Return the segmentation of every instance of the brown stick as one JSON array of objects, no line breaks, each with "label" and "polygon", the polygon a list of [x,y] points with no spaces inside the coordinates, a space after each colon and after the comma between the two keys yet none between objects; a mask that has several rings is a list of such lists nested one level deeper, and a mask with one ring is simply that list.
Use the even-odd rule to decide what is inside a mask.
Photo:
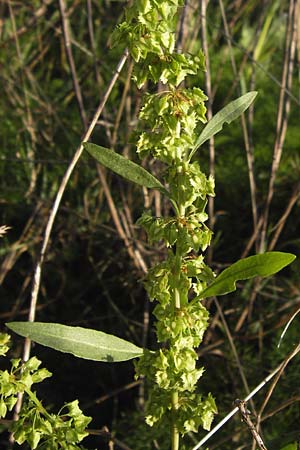
[{"label": "brown stick", "polygon": [[92,16],[92,0],[87,0],[87,9],[88,27],[89,35],[92,51],[94,58],[94,63],[95,75],[98,86],[100,87],[102,83],[98,68],[97,61],[96,47],[95,43],[94,34],[94,30]]},{"label": "brown stick", "polygon": [[264,443],[261,437],[257,431],[254,425],[249,416],[250,412],[248,410],[246,406],[246,402],[242,400],[237,399],[235,402],[236,406],[238,407],[242,417],[243,421],[245,422],[249,429],[254,439],[261,450],[267,450],[267,448]]},{"label": "brown stick", "polygon": [[[254,157],[253,150],[250,145],[250,139],[246,121],[244,112],[241,116],[241,120],[244,140],[245,148],[247,159],[251,200],[254,233],[256,233],[257,225],[257,213],[256,190],[256,186],[254,174]],[[227,40],[233,72],[236,78],[238,77],[238,73],[235,60],[231,42],[231,37],[228,25],[223,2],[222,0],[219,0],[220,7],[225,31],[225,35]]]},{"label": "brown stick", "polygon": [[[264,211],[259,220],[256,232],[254,232],[251,241],[257,234],[259,228],[261,227],[260,248],[260,252],[265,251],[266,243],[266,235],[271,202],[274,194],[274,190],[275,180],[282,155],[283,145],[285,139],[290,108],[290,97],[285,95],[286,88],[290,89],[292,84],[292,75],[296,41],[297,22],[298,18],[296,13],[298,9],[299,0],[290,0],[287,27],[283,70],[282,75],[282,83],[280,93],[277,120],[277,129],[276,138],[274,146],[272,167],[270,176],[268,193]],[[249,304],[243,312],[238,322],[238,326],[241,326],[245,319],[247,314],[250,315],[258,292],[260,288],[260,281],[255,282],[255,289],[253,290]],[[250,249],[248,244],[247,249]],[[276,243],[273,238],[274,244]]]},{"label": "brown stick", "polygon": [[[43,239],[39,258],[35,268],[31,294],[30,310],[28,317],[28,322],[34,322],[40,286],[42,267],[55,219],[66,187],[75,167],[81,156],[84,148],[83,143],[88,141],[94,129],[106,103],[111,92],[128,57],[128,51],[126,48],[115,70],[115,72],[93,117],[92,121],[84,135],[82,141],[76,151],[64,175],[56,195],[52,208],[50,212]],[[23,360],[26,361],[30,358],[30,352],[31,342],[29,338],[26,338],[25,341],[23,353]],[[22,396],[20,396],[15,408],[15,415],[17,416],[20,410],[22,403]]]},{"label": "brown stick", "polygon": [[266,414],[261,418],[261,422],[265,421],[266,420],[279,412],[293,404],[293,403],[300,402],[300,396],[296,395],[288,399],[271,411]]},{"label": "brown stick", "polygon": [[85,112],[80,86],[78,80],[77,74],[72,51],[70,35],[70,29],[68,17],[66,13],[66,6],[64,0],[59,0],[59,5],[61,17],[65,48],[70,68],[74,90],[78,105],[81,118],[84,125],[85,131],[87,127],[87,118]]},{"label": "brown stick", "polygon": [[[247,395],[250,393],[250,389],[243,368],[235,345],[234,340],[227,324],[227,322],[224,315],[221,307],[216,297],[214,297],[214,302],[216,306],[222,322],[226,334],[233,354],[236,361],[242,382]],[[250,399],[251,406],[253,410],[254,412],[255,410],[254,404],[252,399]]]},{"label": "brown stick", "polygon": [[250,252],[251,248],[253,245],[258,236],[259,231],[260,232],[263,222],[263,217],[261,216],[257,224],[257,226],[249,240],[241,256],[241,258],[245,258],[248,254]]},{"label": "brown stick", "polygon": [[294,61],[296,37],[296,31],[297,27],[296,22],[298,18],[296,16],[296,6],[297,0],[290,0],[286,35],[284,61],[283,65],[281,89],[279,99],[276,130],[276,138],[273,153],[273,159],[268,191],[267,198],[263,215],[263,221],[260,245],[260,251],[263,252],[266,246],[266,234],[267,230],[270,206],[274,193],[274,185],[282,154],[283,146],[286,134],[289,111],[290,111],[290,97],[286,97],[285,92],[286,87],[290,90],[292,82],[292,74]]},{"label": "brown stick", "polygon": [[274,228],[276,231],[273,237],[271,242],[268,247],[268,251],[272,251],[274,248],[278,240],[284,226],[293,207],[298,200],[300,195],[299,185],[297,185],[294,189],[291,197],[290,198],[289,202],[283,214],[279,220]]},{"label": "brown stick", "polygon": [[[37,21],[37,20],[45,14],[47,10],[47,7],[55,0],[42,0],[42,4],[37,10],[33,11],[33,17],[27,22],[28,23],[17,30],[16,29],[17,36],[20,36],[28,31]],[[14,33],[11,34],[6,40],[1,42],[0,47],[1,48],[3,48],[9,41],[14,39]],[[0,19],[0,30],[4,23],[5,19]]]},{"label": "brown stick", "polygon": [[[201,34],[202,46],[206,60],[205,85],[206,93],[208,97],[207,108],[207,116],[208,122],[212,117],[212,97],[210,63],[208,47],[207,36],[206,12],[208,1],[206,0],[201,0]],[[209,150],[210,160],[209,167],[210,173],[213,177],[215,174],[215,152],[214,137],[209,138]],[[209,197],[208,205],[209,217],[209,227],[213,232],[215,219],[214,214],[214,197]],[[213,247],[211,244],[208,249],[208,256],[207,256],[209,266],[212,262],[213,254]]]},{"label": "brown stick", "polygon": [[286,367],[294,356],[298,353],[300,348],[300,344],[298,344],[295,348],[287,357],[283,362],[280,369],[276,375],[267,393],[263,403],[261,407],[257,416],[257,422],[256,429],[259,429],[263,412],[266,407],[267,404],[281,376]]},{"label": "brown stick", "polygon": [[97,163],[97,169],[100,180],[103,187],[110,211],[113,220],[118,233],[120,237],[124,242],[126,248],[130,257],[132,258],[135,264],[138,269],[145,273],[147,272],[147,267],[138,249],[135,249],[130,239],[125,232],[122,226],[120,218],[109,189],[104,173],[104,169],[99,165]]},{"label": "brown stick", "polygon": [[[13,8],[10,0],[8,0],[9,11],[16,48],[16,51],[20,66],[20,75],[22,88],[23,92],[24,102],[24,106],[26,114],[23,115],[22,118],[25,128],[28,132],[30,136],[31,144],[28,148],[28,155],[30,159],[34,159],[35,152],[36,148],[36,136],[35,127],[30,106],[28,91],[26,86],[25,79],[26,72],[27,72],[20,46],[16,28],[15,18]],[[36,170],[35,165],[32,165],[32,169],[31,173],[30,182],[27,192],[25,193],[25,197],[29,197],[34,190],[36,183],[38,170]]]},{"label": "brown stick", "polygon": [[111,145],[112,149],[114,149],[116,145],[117,141],[118,133],[119,128],[122,115],[125,107],[127,95],[130,87],[131,77],[134,64],[133,61],[131,61],[128,68],[127,75],[122,95],[121,100],[116,117],[113,130],[111,141]]}]

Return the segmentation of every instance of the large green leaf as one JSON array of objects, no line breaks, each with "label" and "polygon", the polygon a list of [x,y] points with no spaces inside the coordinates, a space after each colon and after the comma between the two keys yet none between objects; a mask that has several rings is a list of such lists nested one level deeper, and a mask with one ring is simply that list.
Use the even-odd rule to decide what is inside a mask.
[{"label": "large green leaf", "polygon": [[189,156],[190,160],[194,154],[199,147],[217,133],[222,130],[224,122],[230,123],[241,115],[251,104],[254,100],[257,94],[257,91],[251,91],[231,102],[214,115],[210,121],[208,122],[198,138],[194,147]]},{"label": "large green leaf", "polygon": [[83,143],[84,147],[88,153],[104,166],[126,179],[137,184],[145,187],[159,190],[168,196],[168,193],[159,180],[141,166],[124,157],[116,152],[110,149],[90,143]]},{"label": "large green leaf", "polygon": [[255,255],[238,261],[222,272],[216,278],[208,287],[201,292],[199,298],[207,298],[207,297],[223,295],[236,290],[236,282],[240,280],[246,280],[257,276],[266,277],[274,274],[292,262],[297,257],[294,255],[289,253],[277,252],[267,252],[267,253]]},{"label": "large green leaf", "polygon": [[62,352],[70,353],[78,357],[91,360],[108,362],[125,361],[139,356],[143,353],[143,349],[138,347],[131,343],[112,335],[107,334],[96,330],[70,326],[54,323],[30,322],[12,322],[5,325],[13,331],[38,343]]}]

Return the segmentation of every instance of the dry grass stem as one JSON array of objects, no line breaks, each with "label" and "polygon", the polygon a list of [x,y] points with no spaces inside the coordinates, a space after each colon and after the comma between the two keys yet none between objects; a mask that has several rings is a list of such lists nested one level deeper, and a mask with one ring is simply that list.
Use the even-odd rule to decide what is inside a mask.
[{"label": "dry grass stem", "polygon": [[[128,57],[128,51],[126,48],[118,64],[107,88],[90,124],[65,173],[62,180],[56,195],[47,223],[43,238],[42,245],[38,261],[35,268],[31,294],[30,311],[28,317],[28,321],[33,322],[35,318],[38,296],[40,287],[42,268],[54,222],[66,187],[75,167],[81,156],[84,149],[83,143],[88,141],[94,129],[112,90]],[[26,361],[30,358],[30,351],[31,343],[30,339],[26,338],[24,343],[23,360]],[[22,402],[22,397],[20,396],[16,405],[15,414],[17,416],[20,410]]]}]

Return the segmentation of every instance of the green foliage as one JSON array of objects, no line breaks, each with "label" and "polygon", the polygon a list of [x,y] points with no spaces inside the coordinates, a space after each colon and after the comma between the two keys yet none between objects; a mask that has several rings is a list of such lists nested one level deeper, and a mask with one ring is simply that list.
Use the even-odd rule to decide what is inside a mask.
[{"label": "green foliage", "polygon": [[[157,94],[146,95],[139,119],[145,122],[147,130],[140,135],[137,147],[140,157],[150,155],[166,164],[165,183],[169,188],[170,197],[175,205],[176,216],[171,218],[153,217],[147,212],[136,222],[146,230],[150,243],[163,241],[169,250],[166,260],[150,269],[145,279],[145,287],[151,300],[156,300],[158,304],[155,309],[157,340],[164,343],[164,347],[154,352],[146,350],[136,365],[137,376],[145,376],[148,381],[149,397],[146,410],[146,422],[151,426],[164,420],[173,429],[172,440],[172,449],[178,449],[178,441],[176,435],[198,430],[199,425],[208,431],[217,408],[210,393],[207,398],[196,392],[197,383],[205,369],[196,367],[197,356],[194,349],[200,345],[208,320],[208,313],[198,300],[206,296],[229,292],[235,289],[235,282],[239,279],[247,279],[259,275],[271,275],[295,259],[292,255],[269,254],[256,256],[239,262],[225,271],[213,284],[213,274],[200,257],[195,257],[195,253],[206,249],[211,239],[211,233],[204,223],[207,218],[205,211],[208,196],[214,196],[214,183],[212,178],[207,179],[197,163],[188,163],[197,148],[220,130],[225,122],[229,123],[246,110],[256,97],[256,92],[249,93],[231,103],[217,114],[196,139],[196,124],[205,121],[205,96],[199,88],[187,89],[177,87],[188,75],[197,71],[186,71],[187,60],[185,55],[175,55],[170,30],[164,30],[164,42],[160,41],[153,26],[154,18],[158,19],[160,13],[156,3],[150,0],[133,6],[127,10],[126,23],[121,24],[114,37],[117,42],[125,41],[136,63],[135,76],[138,87],[142,86],[148,78],[155,82],[160,81],[168,87]],[[175,9],[165,19],[170,25],[175,15]],[[142,41],[146,35],[149,43],[146,48]],[[170,64],[170,71],[165,68],[165,60]],[[176,74],[172,71],[176,59]],[[206,287],[206,282],[212,282],[211,287]]]},{"label": "green foliage", "polygon": [[135,183],[139,185],[154,189],[157,189],[163,192],[167,192],[158,180],[154,176],[139,165],[138,165],[119,154],[113,151],[103,147],[95,145],[96,144],[85,143],[84,146],[91,156],[92,156],[99,162],[103,165],[126,179]]},{"label": "green foliage", "polygon": [[99,331],[78,327],[74,327],[53,323],[27,322],[13,322],[5,325],[9,328],[24,337],[28,337],[36,342],[63,352],[70,353],[78,357],[91,360],[110,362],[123,361],[137,357],[142,353],[142,349],[122,339]]},{"label": "green foliage", "polygon": [[146,130],[140,136],[137,146],[138,155],[142,158],[149,154],[167,164],[182,161],[184,156],[195,142],[195,131],[197,124],[206,121],[205,114],[206,109],[203,103],[207,98],[199,88],[183,89],[185,88],[175,88],[170,86],[170,90],[167,90],[155,95],[147,95],[139,117],[145,122]]},{"label": "green foliage", "polygon": [[0,356],[5,356],[9,349],[10,337],[8,334],[4,333],[0,333]]},{"label": "green foliage", "polygon": [[204,66],[204,57],[202,53],[196,56],[180,54],[174,52],[175,46],[175,36],[174,32],[178,18],[178,7],[183,5],[183,0],[165,1],[144,0],[136,2],[130,7],[126,9],[126,21],[120,24],[113,35],[113,40],[114,44],[121,44],[127,46],[134,60],[140,63],[134,67],[134,79],[140,89],[145,83],[149,79],[156,83],[160,80],[163,84],[168,84],[172,87],[177,87],[185,78],[189,74],[196,74],[200,66]]},{"label": "green foliage", "polygon": [[47,369],[39,369],[41,362],[36,357],[32,357],[25,363],[23,365],[21,359],[15,359],[11,360],[11,371],[5,370],[0,372],[0,393],[1,391],[0,409],[1,417],[5,418],[7,411],[11,411],[17,402],[17,394],[27,392],[29,391],[34,383],[39,383],[52,375]]},{"label": "green foliage", "polygon": [[[21,445],[25,442],[29,445],[31,449],[72,450],[80,450],[76,444],[82,441],[82,439],[88,435],[86,428],[92,419],[84,415],[78,405],[78,400],[65,404],[58,414],[48,413],[32,389],[33,384],[41,383],[44,380],[52,375],[46,368],[39,368],[42,362],[35,357],[31,357],[29,360],[23,363],[20,358],[11,360],[11,370],[0,370],[0,419],[6,417],[7,413],[13,409],[20,394],[24,395],[22,406],[18,420],[12,422],[9,428],[13,435],[16,442]],[[8,334],[0,334],[0,346],[1,354],[4,355],[8,350],[7,344],[10,338]]]},{"label": "green foliage", "polygon": [[[183,435],[197,431],[199,427],[209,430],[216,408],[212,395],[200,393],[197,383],[205,370],[197,364],[197,349],[208,325],[209,313],[199,299],[212,295],[221,295],[234,290],[236,281],[256,276],[268,276],[279,270],[295,258],[290,254],[258,255],[236,263],[224,271],[216,278],[211,268],[205,264],[203,253],[210,243],[213,234],[206,224],[208,217],[206,212],[207,196],[214,196],[214,179],[203,174],[199,161],[189,163],[197,148],[222,129],[223,124],[233,120],[250,105],[256,95],[253,91],[234,101],[217,113],[204,129],[207,96],[198,87],[186,88],[179,85],[189,75],[195,75],[204,68],[204,58],[200,51],[196,56],[175,53],[175,29],[177,22],[178,6],[183,6],[183,1],[170,0],[166,1],[144,0],[135,2],[126,12],[126,21],[114,32],[113,40],[119,51],[120,45],[127,45],[133,58],[137,63],[134,68],[134,78],[139,88],[148,81],[161,82],[162,91],[153,95],[146,93],[139,119],[144,122],[144,130],[138,141],[137,150],[141,158],[149,155],[163,163],[165,189],[159,180],[140,166],[104,147],[86,144],[86,149],[102,164],[127,179],[140,185],[159,190],[169,197],[174,208],[172,217],[155,217],[147,210],[137,222],[146,232],[150,243],[163,242],[167,248],[167,258],[151,268],[143,281],[150,299],[157,302],[154,311],[157,340],[163,347],[153,352],[146,349],[136,366],[137,376],[146,376],[149,394],[146,410],[148,425],[161,427],[166,436],[166,425]],[[65,405],[66,411],[51,418],[44,411],[34,396],[27,393],[30,398],[24,407],[24,414],[14,426],[15,436],[20,443],[27,441],[32,448],[74,448],[86,434],[85,428],[90,418],[83,418],[76,402]],[[59,333],[66,328],[57,324],[43,324],[36,335],[33,327],[38,324],[25,324],[17,324],[15,330],[44,344],[83,357],[97,356],[98,360],[124,360],[124,353],[133,357],[141,355],[141,349],[137,347],[131,352],[132,344],[122,341],[122,348],[111,348],[112,340],[118,345],[121,341],[109,336],[108,357],[107,348],[91,349],[77,344],[83,335],[73,328],[68,343],[62,342],[62,335],[49,336],[47,326],[56,327]],[[226,180],[231,205],[236,205],[229,194],[240,195],[233,179],[231,162],[241,161],[240,150],[234,152],[218,158],[217,172]],[[75,121],[74,130],[80,129],[76,113],[68,114],[69,99],[67,95],[62,103],[63,119],[69,115]],[[43,196],[48,194],[47,186],[55,190],[57,176],[42,177]],[[63,122],[60,126],[63,131],[63,137],[56,131],[65,148],[69,137]],[[17,176],[24,186],[32,174],[28,171]],[[228,148],[233,141],[239,142],[234,132],[232,136],[223,140]],[[268,127],[271,120],[264,110],[261,122],[264,132],[266,116]],[[231,256],[235,246],[225,245],[227,261]],[[4,355],[8,348],[8,340],[4,337],[2,351]],[[79,134],[77,130],[68,141],[73,145]],[[243,184],[244,178],[238,169],[234,175]],[[98,332],[101,346],[108,335]],[[76,253],[77,246],[72,242],[67,251]],[[230,228],[241,224],[230,217]],[[86,330],[90,335],[94,347],[95,335],[93,330]],[[56,79],[57,88],[63,89],[65,84]],[[221,65],[216,51],[213,64]],[[209,376],[203,384],[208,392]],[[105,65],[104,78],[111,72]],[[89,198],[98,198],[98,190],[93,193]],[[54,83],[48,84],[57,96]],[[241,209],[234,206],[237,214],[241,215]],[[261,53],[262,40],[256,53]],[[72,222],[67,230],[76,228]],[[21,155],[26,156],[28,145]],[[232,232],[235,245],[237,236]],[[6,409],[11,407],[7,399]],[[81,202],[81,191],[78,196]],[[84,185],[85,179],[80,177]]]},{"label": "green foliage", "polygon": [[233,264],[222,272],[212,283],[208,288],[201,292],[200,297],[201,298],[212,296],[224,295],[235,290],[236,288],[236,281],[249,279],[257,276],[264,277],[272,275],[291,263],[295,260],[296,256],[291,254],[278,252],[271,252],[252,256],[241,260]]},{"label": "green foliage", "polygon": [[[88,434],[86,428],[92,419],[84,415],[78,405],[78,400],[65,404],[58,414],[51,414],[47,413],[36,398],[33,393],[30,393],[30,399],[22,408],[18,421],[14,422],[11,428],[15,441],[19,444],[28,443],[31,449],[42,449],[57,450],[61,449],[66,450],[78,450],[82,447],[77,446]],[[32,399],[34,396],[34,402]]]},{"label": "green foliage", "polygon": [[189,156],[189,160],[193,156],[197,149],[217,133],[222,130],[224,123],[230,124],[233,120],[237,119],[253,102],[258,92],[248,92],[248,93],[231,102],[220,111],[216,113],[202,131],[196,143]]}]

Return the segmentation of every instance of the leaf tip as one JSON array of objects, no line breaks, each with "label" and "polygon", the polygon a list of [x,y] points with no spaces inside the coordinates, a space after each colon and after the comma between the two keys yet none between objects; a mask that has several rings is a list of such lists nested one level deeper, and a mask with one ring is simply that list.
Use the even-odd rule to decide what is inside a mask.
[{"label": "leaf tip", "polygon": [[[25,322],[6,322],[5,325],[6,327],[15,332],[16,332],[15,330],[17,329],[18,325],[22,324],[23,323]],[[27,323],[26,321],[25,323]]]}]

